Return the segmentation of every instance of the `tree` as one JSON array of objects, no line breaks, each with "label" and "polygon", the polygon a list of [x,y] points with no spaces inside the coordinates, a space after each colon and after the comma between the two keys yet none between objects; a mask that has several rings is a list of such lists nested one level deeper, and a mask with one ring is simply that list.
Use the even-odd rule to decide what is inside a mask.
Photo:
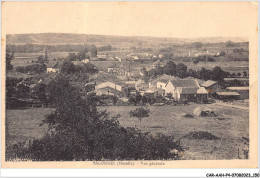
[{"label": "tree", "polygon": [[239,51],[241,50],[237,48],[233,50],[233,53],[242,53]]},{"label": "tree", "polygon": [[6,52],[6,70],[8,71],[9,70],[13,70],[13,65],[12,67],[11,62],[14,58],[14,53],[12,52],[13,53],[9,53],[7,50]]},{"label": "tree", "polygon": [[46,59],[42,56],[44,55],[40,55],[38,58],[38,63],[44,64],[46,61]]},{"label": "tree", "polygon": [[177,77],[184,78],[187,76],[187,66],[185,64],[181,63],[179,63],[176,68],[176,73]]},{"label": "tree", "polygon": [[97,57],[97,47],[94,45],[90,45],[89,47],[90,57]]},{"label": "tree", "polygon": [[223,71],[219,66],[217,66],[213,68],[211,74],[212,72],[212,80],[219,81],[223,81],[224,78],[228,76],[227,72]]},{"label": "tree", "polygon": [[61,70],[61,73],[68,74],[75,73],[76,71],[76,66],[69,60],[65,60],[63,63]]},{"label": "tree", "polygon": [[235,47],[236,45],[236,43],[231,41],[227,41],[226,43],[226,47]]},{"label": "tree", "polygon": [[199,76],[197,72],[198,71],[192,70],[194,69],[189,69],[188,71],[188,75],[195,78],[199,78]]},{"label": "tree", "polygon": [[130,117],[137,117],[139,119],[140,123],[140,129],[141,127],[141,122],[144,117],[149,117],[150,110],[148,109],[146,109],[142,107],[138,108],[129,112]]},{"label": "tree", "polygon": [[206,69],[203,67],[202,67],[200,71],[198,71],[200,78],[204,80],[211,80],[212,76],[212,75],[211,71]]},{"label": "tree", "polygon": [[40,74],[45,72],[46,70],[46,65],[42,63],[43,64],[34,64],[23,67],[24,66],[18,66],[16,69],[17,72],[23,73],[36,74]]},{"label": "tree", "polygon": [[113,105],[117,105],[116,104],[118,100],[118,97],[114,96],[112,97]]},{"label": "tree", "polygon": [[142,77],[140,78],[146,82],[149,80],[148,73],[147,69],[144,67],[143,67],[140,72],[141,72]]},{"label": "tree", "polygon": [[63,76],[61,75],[59,75],[54,79],[47,85],[45,89],[46,91],[46,95],[50,102],[56,104],[58,106],[61,101],[62,103],[63,98],[65,97],[64,95],[64,91],[68,92],[73,89],[72,88],[69,83],[69,80]]},{"label": "tree", "polygon": [[87,58],[88,57],[86,53],[87,53],[86,49],[79,51],[77,55],[77,59],[81,61],[82,60]]},{"label": "tree", "polygon": [[245,70],[243,73],[244,78],[245,77],[247,77],[247,72]]},{"label": "tree", "polygon": [[65,58],[69,61],[76,61],[78,58],[76,54],[74,53],[69,53],[69,55]]},{"label": "tree", "polygon": [[134,97],[131,95],[128,100],[129,103],[132,104],[136,105],[137,103],[135,97]]},{"label": "tree", "polygon": [[221,51],[219,55],[222,56],[226,56],[226,52],[225,51]]},{"label": "tree", "polygon": [[45,92],[46,85],[44,84],[38,84],[37,87],[36,93],[35,93],[37,97],[40,101],[45,102],[46,100],[46,90]]},{"label": "tree", "polygon": [[144,105],[147,104],[147,98],[144,94],[142,97],[142,102]]},{"label": "tree", "polygon": [[172,61],[168,61],[170,62],[167,62],[164,68],[164,73],[168,75],[175,76],[176,74],[176,64]]},{"label": "tree", "polygon": [[139,93],[137,93],[135,97],[135,99],[136,103],[140,103],[141,99],[142,99],[142,95]]}]

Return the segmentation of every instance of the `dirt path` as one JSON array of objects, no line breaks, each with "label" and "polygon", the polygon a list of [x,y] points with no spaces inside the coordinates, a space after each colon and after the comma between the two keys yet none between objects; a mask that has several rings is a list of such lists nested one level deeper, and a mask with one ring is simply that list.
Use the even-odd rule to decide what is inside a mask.
[{"label": "dirt path", "polygon": [[221,103],[213,103],[216,105],[225,106],[235,108],[247,110],[249,110],[249,107],[240,106],[231,104]]}]

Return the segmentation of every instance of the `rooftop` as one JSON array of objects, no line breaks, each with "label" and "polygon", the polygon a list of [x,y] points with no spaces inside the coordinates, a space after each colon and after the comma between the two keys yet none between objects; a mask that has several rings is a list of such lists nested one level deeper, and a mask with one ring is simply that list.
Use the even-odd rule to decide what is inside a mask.
[{"label": "rooftop", "polygon": [[209,87],[217,83],[216,81],[208,80],[201,84],[202,87]]},{"label": "rooftop", "polygon": [[105,87],[105,88],[96,89],[102,91],[103,93],[106,92],[112,93],[116,95],[120,95],[122,93],[120,91],[116,90],[113,88],[109,87]]},{"label": "rooftop", "polygon": [[181,87],[177,88],[177,91],[181,94],[196,94],[197,92],[197,88],[186,88]]},{"label": "rooftop", "polygon": [[172,84],[176,87],[180,87],[195,88],[199,88],[199,86],[198,82],[194,79],[172,79],[174,80],[170,80]]},{"label": "rooftop", "polygon": [[47,68],[60,68],[60,66],[58,62],[54,62],[56,63],[49,63],[47,64]]},{"label": "rooftop", "polygon": [[239,78],[224,78],[224,81],[230,81],[234,80],[245,81],[249,81],[249,78],[245,77],[241,78],[243,77]]},{"label": "rooftop", "polygon": [[249,90],[249,87],[227,87],[228,90]]},{"label": "rooftop", "polygon": [[217,95],[226,96],[240,96],[240,94],[236,92],[216,92]]},{"label": "rooftop", "polygon": [[207,90],[203,87],[199,87],[201,88],[197,89],[197,94],[208,94]]}]

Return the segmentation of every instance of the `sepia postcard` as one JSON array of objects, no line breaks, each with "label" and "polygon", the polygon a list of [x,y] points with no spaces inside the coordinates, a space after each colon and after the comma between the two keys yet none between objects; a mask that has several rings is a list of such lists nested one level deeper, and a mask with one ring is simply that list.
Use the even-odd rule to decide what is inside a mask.
[{"label": "sepia postcard", "polygon": [[256,168],[258,164],[258,2],[175,2],[45,2],[2,2],[1,73],[1,141],[2,168]]}]

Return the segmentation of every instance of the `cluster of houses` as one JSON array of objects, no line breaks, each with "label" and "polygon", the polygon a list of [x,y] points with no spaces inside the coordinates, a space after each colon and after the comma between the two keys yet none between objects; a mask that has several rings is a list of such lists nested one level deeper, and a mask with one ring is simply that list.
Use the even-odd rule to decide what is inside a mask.
[{"label": "cluster of houses", "polygon": [[[203,102],[207,100],[212,97],[219,99],[248,99],[249,95],[249,87],[228,87],[226,88],[222,86],[217,82],[212,80],[204,81],[190,77],[182,79],[164,74],[158,77],[147,82],[141,79],[132,84],[129,84],[112,76],[104,78],[102,77],[95,81],[95,85],[92,81],[93,89],[97,95],[109,95],[116,96],[120,98],[126,97],[127,91],[131,95],[135,95],[138,93],[143,96],[156,98],[157,96],[166,97],[170,96],[176,101],[184,101]],[[92,83],[87,83],[86,86],[91,84]]]},{"label": "cluster of houses", "polygon": [[[158,96],[164,97],[171,96],[174,100],[178,101],[182,101],[186,100],[188,101],[203,102],[207,100],[212,97],[219,99],[249,99],[249,87],[227,87],[222,86],[216,81],[209,80],[207,81],[203,81],[190,77],[182,79],[164,74],[147,82],[142,79],[142,74],[136,74],[139,76],[134,77],[130,70],[130,65],[124,65],[122,61],[117,64],[115,63],[107,67],[106,65],[107,71],[100,71],[101,75],[85,85],[85,87],[92,88],[91,90],[96,92],[97,95],[110,95],[117,96],[120,98],[126,97],[126,93],[130,93],[132,95],[139,93],[143,96],[152,97],[156,98]],[[60,73],[60,66],[57,62],[48,66],[47,67],[47,73]],[[82,65],[90,62],[89,58],[81,61],[71,61],[75,65]],[[153,63],[152,68],[163,67],[165,66],[159,59]],[[153,57],[147,53],[140,55],[144,58],[148,58]],[[248,79],[241,78],[241,82],[248,84]],[[229,78],[225,78],[225,82],[233,81],[235,79]],[[107,55],[102,56],[98,56],[98,57],[107,59]],[[130,55],[131,57],[135,57],[134,55]],[[130,78],[135,78],[131,81]]]}]

